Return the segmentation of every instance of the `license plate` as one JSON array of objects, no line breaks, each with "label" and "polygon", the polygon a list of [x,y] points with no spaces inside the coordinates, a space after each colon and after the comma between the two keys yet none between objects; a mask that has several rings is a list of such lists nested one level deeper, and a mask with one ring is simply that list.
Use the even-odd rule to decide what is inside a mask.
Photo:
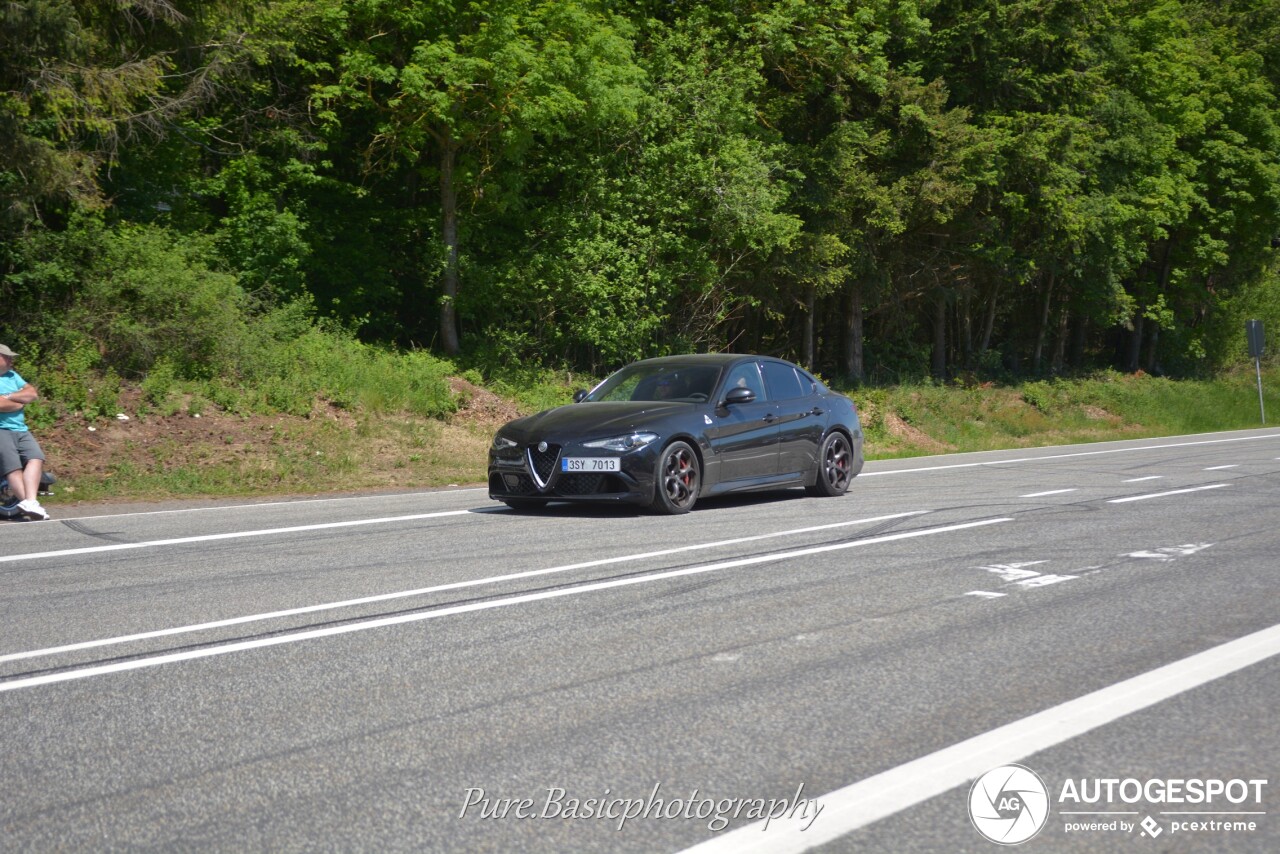
[{"label": "license plate", "polygon": [[562,472],[583,472],[587,473],[602,472],[619,472],[619,457],[598,457],[596,458],[562,458],[561,463]]}]

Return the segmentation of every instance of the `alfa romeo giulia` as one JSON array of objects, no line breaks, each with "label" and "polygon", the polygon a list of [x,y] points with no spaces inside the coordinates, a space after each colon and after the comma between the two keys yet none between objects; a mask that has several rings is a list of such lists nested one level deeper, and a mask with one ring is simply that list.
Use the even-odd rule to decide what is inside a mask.
[{"label": "alfa romeo giulia", "polygon": [[664,514],[688,513],[699,498],[733,492],[800,487],[817,496],[842,496],[863,466],[863,434],[855,404],[796,365],[774,358],[726,353],[652,358],[625,366],[589,391],[578,392],[573,403],[509,422],[497,431],[489,451],[488,486],[490,497],[518,509],[533,509],[551,501],[621,502],[647,505]]}]

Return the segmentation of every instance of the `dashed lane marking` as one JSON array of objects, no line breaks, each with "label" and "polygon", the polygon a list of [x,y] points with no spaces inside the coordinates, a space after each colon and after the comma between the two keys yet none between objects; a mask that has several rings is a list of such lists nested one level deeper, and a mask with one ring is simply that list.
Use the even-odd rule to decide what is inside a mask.
[{"label": "dashed lane marking", "polygon": [[961,531],[1013,521],[1010,516],[972,522],[886,534],[852,541],[755,556],[642,575],[635,575],[495,599],[349,623],[196,649],[98,665],[75,668],[0,682],[0,692],[4,692],[118,673],[169,664],[413,623],[450,616],[581,595],[585,593],[617,589],[740,567],[777,562],[871,545]]},{"label": "dashed lane marking", "polygon": [[1109,500],[1108,503],[1118,504],[1165,497],[1196,492],[1200,491],[1217,489],[1231,486],[1227,483],[1219,483],[1205,486],[1148,494],[1127,497]]},{"label": "dashed lane marking", "polygon": [[436,593],[645,559],[704,549],[711,549],[780,537],[811,533],[920,515],[925,511],[912,511],[904,513],[866,518],[711,542],[694,544],[666,549],[598,559],[586,562],[457,582],[250,615],[63,645],[42,649],[0,655],[0,663],[116,645],[125,643],[197,632],[415,597]]}]

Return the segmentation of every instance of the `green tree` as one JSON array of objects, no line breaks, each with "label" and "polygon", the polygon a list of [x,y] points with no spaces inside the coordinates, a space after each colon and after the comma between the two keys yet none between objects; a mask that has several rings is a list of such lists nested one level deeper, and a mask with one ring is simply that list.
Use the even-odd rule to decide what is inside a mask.
[{"label": "green tree", "polygon": [[1109,73],[1129,98],[1129,127],[1145,127],[1148,144],[1139,156],[1148,166],[1127,161],[1124,180],[1135,208],[1150,222],[1144,256],[1124,281],[1132,305],[1123,367],[1161,370],[1162,354],[1188,368],[1205,358],[1216,363],[1221,356],[1208,350],[1205,331],[1221,321],[1220,309],[1235,291],[1259,279],[1272,255],[1271,237],[1280,230],[1280,135],[1276,124],[1275,94],[1259,55],[1241,45],[1239,34],[1179,2],[1135,2],[1126,6],[1124,22],[1112,39]]},{"label": "green tree", "polygon": [[505,169],[504,210],[490,212],[473,244],[471,313],[484,324],[486,341],[501,361],[539,359],[600,370],[634,358],[677,350],[721,348],[730,342],[750,296],[746,292],[761,261],[794,238],[799,222],[784,210],[789,187],[779,145],[762,132],[755,106],[762,85],[758,57],[696,11],[671,22],[650,21],[640,33],[638,59],[648,83],[632,122],[580,126],[574,145],[540,146],[528,152],[518,171]]},{"label": "green tree", "polygon": [[917,3],[884,0],[855,5],[840,2],[759,4],[750,36],[761,41],[770,88],[764,95],[764,116],[769,125],[781,128],[803,179],[795,204],[805,223],[805,236],[771,271],[785,286],[781,303],[795,303],[803,317],[799,348],[788,348],[810,365],[819,361],[820,315],[840,318],[838,325],[827,324],[827,362],[857,380],[865,376],[864,323],[868,314],[878,314],[897,327],[913,305],[943,305],[966,276],[953,232],[979,186],[990,181],[991,142],[972,124],[968,107],[949,103],[946,82],[921,77],[919,55],[930,34]]},{"label": "green tree", "polygon": [[595,3],[515,0],[484,4],[363,0],[348,7],[335,82],[317,89],[317,100],[330,109],[327,118],[339,122],[345,110],[370,114],[373,133],[364,149],[369,171],[387,170],[424,176],[433,174],[439,185],[441,278],[439,341],[446,353],[456,354],[460,348],[457,320],[460,270],[460,193],[469,193],[471,205],[480,205],[495,169],[516,164],[533,143],[565,140],[574,121],[587,114],[604,123],[631,115],[640,78],[632,59],[627,23]]},{"label": "green tree", "polygon": [[64,212],[68,204],[101,205],[99,167],[115,160],[123,143],[146,135],[159,136],[179,117],[208,102],[240,52],[236,29],[236,5],[154,0],[115,2],[108,0],[31,0],[0,5],[0,216],[9,231],[46,218],[47,211]]}]

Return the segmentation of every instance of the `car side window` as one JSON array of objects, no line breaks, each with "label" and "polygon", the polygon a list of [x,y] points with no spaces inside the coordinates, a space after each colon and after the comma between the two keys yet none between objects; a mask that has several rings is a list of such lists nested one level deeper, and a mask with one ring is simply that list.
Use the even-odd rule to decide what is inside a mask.
[{"label": "car side window", "polygon": [[813,393],[825,394],[829,393],[829,389],[821,382],[803,370],[798,369],[797,373],[803,386],[807,389],[811,389]]},{"label": "car side window", "polygon": [[802,386],[796,374],[796,370],[789,365],[773,362],[764,362],[763,369],[765,379],[773,399],[778,400],[792,399],[805,396],[809,393]]},{"label": "car side window", "polygon": [[726,380],[725,393],[736,387],[747,388],[755,393],[757,402],[768,399],[758,365],[754,362],[749,362],[737,366],[731,370]]}]

